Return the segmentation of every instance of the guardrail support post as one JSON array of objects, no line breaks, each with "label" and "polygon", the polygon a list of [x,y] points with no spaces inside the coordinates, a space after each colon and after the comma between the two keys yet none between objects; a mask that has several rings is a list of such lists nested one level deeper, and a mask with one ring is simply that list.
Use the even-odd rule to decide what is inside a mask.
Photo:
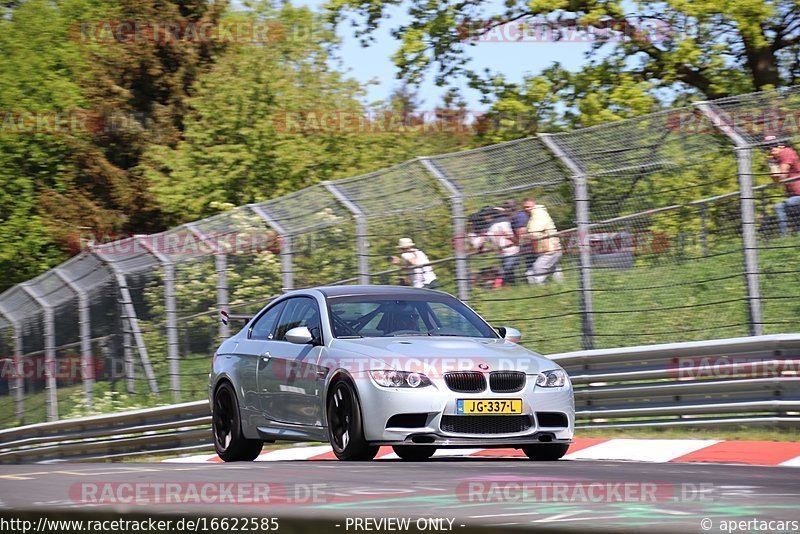
[{"label": "guardrail support post", "polygon": [[280,235],[281,263],[283,290],[288,291],[294,289],[293,262],[292,236],[289,235],[280,223],[274,218],[261,206],[257,204],[249,204],[247,207],[266,222],[268,225]]},{"label": "guardrail support post", "polygon": [[582,343],[584,351],[594,349],[593,306],[592,292],[590,226],[590,199],[588,185],[588,178],[585,171],[580,164],[571,159],[560,146],[555,138],[547,134],[538,134],[543,143],[573,174],[573,180],[575,188],[575,212],[579,252],[580,294],[580,308],[582,320]]},{"label": "guardrail support post", "polygon": [[[124,275],[115,270],[117,283],[120,291],[121,299],[121,304],[124,310],[128,328],[128,335],[132,337],[135,343],[141,359],[144,372],[149,384],[149,388],[152,393],[158,394],[159,390],[146,347],[138,324],[138,320],[128,286],[126,281]],[[129,340],[128,346],[132,346]]]},{"label": "guardrail support post", "polygon": [[467,257],[466,217],[464,207],[463,193],[441,168],[427,157],[417,158],[428,171],[450,195],[450,200],[453,228],[457,293],[460,300],[467,302],[470,296],[470,284]]},{"label": "guardrail support post", "polygon": [[359,284],[370,285],[370,274],[368,248],[369,248],[367,232],[367,220],[365,215],[361,209],[353,202],[334,184],[330,182],[323,182],[323,186],[353,215],[356,229],[356,245],[357,255]]},{"label": "guardrail support post", "polygon": [[749,335],[756,336],[763,334],[763,323],[759,279],[757,227],[751,156],[752,150],[750,144],[737,130],[734,124],[711,102],[696,102],[694,105],[711,121],[712,125],[726,135],[734,143],[736,152],[740,192],[741,214],[743,249],[748,310]]},{"label": "guardrail support post", "polygon": [[149,253],[156,258],[162,266],[164,274],[163,278],[164,286],[164,298],[166,322],[167,352],[167,357],[169,365],[170,388],[174,402],[180,401],[180,370],[177,317],[175,291],[175,264],[164,254],[155,248],[147,241],[146,236],[134,236],[134,241],[139,243]]},{"label": "guardrail support post", "polygon": [[84,390],[84,394],[86,405],[90,410],[93,405],[93,399],[94,369],[92,359],[93,358],[91,346],[91,325],[89,303],[87,293],[83,291],[57,268],[52,271],[77,295],[78,301],[79,327],[79,335],[81,351],[81,377]]}]

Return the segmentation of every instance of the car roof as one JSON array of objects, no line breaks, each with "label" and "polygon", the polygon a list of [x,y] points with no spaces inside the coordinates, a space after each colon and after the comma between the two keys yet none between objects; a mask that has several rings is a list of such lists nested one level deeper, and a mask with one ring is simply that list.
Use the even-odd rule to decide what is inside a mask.
[{"label": "car roof", "polygon": [[443,295],[452,296],[444,292],[403,286],[381,285],[342,285],[340,286],[326,286],[314,288],[327,297],[371,295],[417,295],[421,296],[426,295]]}]

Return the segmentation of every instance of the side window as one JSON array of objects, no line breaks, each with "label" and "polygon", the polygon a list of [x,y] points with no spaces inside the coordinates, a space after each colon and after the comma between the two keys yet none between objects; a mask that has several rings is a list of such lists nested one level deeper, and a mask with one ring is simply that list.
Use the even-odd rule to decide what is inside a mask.
[{"label": "side window", "polygon": [[281,316],[274,338],[277,340],[285,340],[285,336],[286,332],[296,327],[306,326],[316,338],[321,337],[320,318],[317,304],[314,299],[306,297],[298,297],[288,299],[285,310]]},{"label": "side window", "polygon": [[272,335],[281,312],[285,306],[286,301],[283,301],[270,309],[260,317],[257,320],[250,330],[250,339],[259,340],[268,340],[273,339]]}]

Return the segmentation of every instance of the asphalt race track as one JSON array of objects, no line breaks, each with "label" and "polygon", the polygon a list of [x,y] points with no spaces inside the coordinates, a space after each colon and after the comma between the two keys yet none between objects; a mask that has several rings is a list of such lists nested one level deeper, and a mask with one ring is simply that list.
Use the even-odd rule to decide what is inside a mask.
[{"label": "asphalt race track", "polygon": [[[420,518],[448,518],[453,521],[449,531],[469,531],[471,527],[570,527],[582,530],[627,530],[683,532],[721,532],[722,521],[800,521],[800,470],[789,467],[763,467],[739,465],[667,464],[591,461],[536,462],[504,458],[443,458],[421,463],[395,461],[348,463],[333,461],[286,461],[228,464],[125,463],[121,464],[65,463],[3,466],[0,470],[0,511],[5,518],[17,512],[122,511],[130,513],[235,516],[271,516],[287,521],[297,517],[330,520],[329,531],[357,532],[346,518],[363,517],[411,518],[412,524]],[[266,483],[286,491],[268,504],[119,504],[87,504],[81,501],[80,487],[120,487],[119,483],[147,484],[180,483],[182,488],[203,483]],[[593,482],[596,487],[619,487],[619,483],[628,484],[634,491],[621,500],[613,492],[582,494]],[[569,490],[554,498],[540,489],[556,483]],[[649,500],[636,498],[649,484],[658,487]],[[518,491],[521,486],[540,488],[525,494]],[[314,488],[315,496],[310,498],[308,488]]]}]

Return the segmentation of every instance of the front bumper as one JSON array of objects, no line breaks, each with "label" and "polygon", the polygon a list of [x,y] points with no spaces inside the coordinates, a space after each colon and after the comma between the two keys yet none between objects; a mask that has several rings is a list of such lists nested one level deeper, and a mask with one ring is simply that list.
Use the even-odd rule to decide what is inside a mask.
[{"label": "front bumper", "polygon": [[[552,443],[572,444],[573,440],[566,438],[553,438],[554,433],[548,430],[544,430],[530,435],[526,435],[522,438],[493,438],[489,440],[486,436],[476,437],[449,437],[432,434],[412,434],[402,441],[376,442],[370,442],[375,445],[409,445],[432,446],[439,448],[518,448],[525,446]],[[427,438],[432,438],[429,442]],[[421,438],[425,438],[423,442]]]},{"label": "front bumper", "polygon": [[[574,399],[571,384],[558,388],[543,388],[535,386],[535,375],[528,375],[524,390],[514,393],[495,393],[488,389],[480,393],[458,393],[450,390],[442,378],[432,378],[433,385],[418,389],[402,388],[385,388],[374,383],[366,372],[355,378],[361,405],[365,437],[370,443],[388,445],[433,445],[439,447],[479,447],[484,448],[518,446],[550,442],[555,443],[570,443],[574,433]],[[530,416],[530,427],[521,432],[481,434],[456,433],[442,430],[442,416],[457,416],[456,404],[458,399],[522,399],[522,414]],[[390,417],[400,414],[426,414],[425,425],[418,427],[387,427]],[[567,426],[552,427],[540,426],[536,412],[552,412],[563,413],[567,419]],[[504,417],[502,414],[490,417]],[[465,414],[458,417],[470,417]]]}]

